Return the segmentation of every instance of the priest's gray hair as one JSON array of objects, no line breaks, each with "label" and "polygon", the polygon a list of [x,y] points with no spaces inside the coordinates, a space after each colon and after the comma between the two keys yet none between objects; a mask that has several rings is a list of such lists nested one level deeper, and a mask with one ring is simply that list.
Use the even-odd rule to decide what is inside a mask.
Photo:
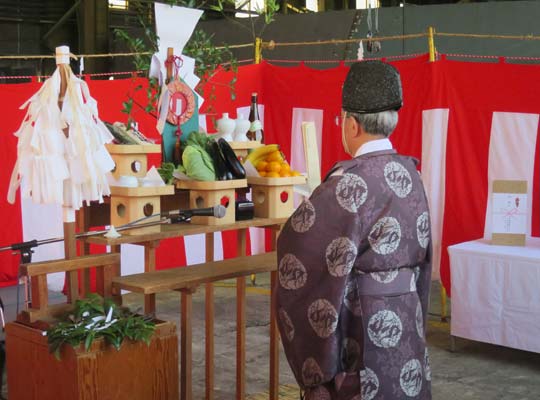
[{"label": "priest's gray hair", "polygon": [[351,112],[347,112],[347,115],[355,118],[358,123],[361,124],[363,128],[367,133],[375,135],[382,135],[386,137],[389,137],[397,125],[398,119],[398,112],[394,110],[382,111],[384,112],[363,114]]}]

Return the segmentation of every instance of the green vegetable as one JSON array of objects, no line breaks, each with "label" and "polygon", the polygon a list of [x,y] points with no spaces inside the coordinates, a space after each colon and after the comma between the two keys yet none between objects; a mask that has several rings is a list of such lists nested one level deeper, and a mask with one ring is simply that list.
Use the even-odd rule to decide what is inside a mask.
[{"label": "green vegetable", "polygon": [[206,181],[215,181],[215,172],[212,160],[210,156],[205,149],[197,145],[187,145],[182,155],[182,162],[187,176],[195,180]]},{"label": "green vegetable", "polygon": [[212,181],[216,180],[214,165],[211,157],[206,150],[206,147],[209,140],[208,136],[205,133],[193,131],[188,138],[182,156],[182,164],[185,169],[187,176],[195,180],[206,181]]},{"label": "green vegetable", "polygon": [[173,183],[173,178],[174,180],[173,174],[175,167],[174,163],[170,162],[162,162],[161,167],[157,169],[160,175],[164,182],[168,185]]},{"label": "green vegetable", "polygon": [[68,344],[74,347],[84,343],[85,350],[89,350],[94,340],[101,337],[118,350],[125,338],[136,341],[144,341],[148,346],[155,329],[155,324],[149,319],[132,313],[128,310],[119,307],[110,299],[105,300],[97,294],[89,294],[85,299],[76,301],[73,314],[49,329],[46,333],[48,339],[49,351],[54,354],[56,358],[60,360],[60,352],[63,345]]}]

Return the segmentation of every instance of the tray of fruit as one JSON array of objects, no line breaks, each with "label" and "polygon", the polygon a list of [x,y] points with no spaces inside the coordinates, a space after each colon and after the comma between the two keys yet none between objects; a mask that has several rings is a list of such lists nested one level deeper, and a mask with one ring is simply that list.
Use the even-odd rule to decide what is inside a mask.
[{"label": "tray of fruit", "polygon": [[248,183],[254,183],[272,185],[279,184],[283,185],[288,184],[300,184],[305,183],[305,177],[301,175],[298,171],[292,170],[284,155],[280,150],[278,144],[270,144],[258,148],[249,153],[245,160],[245,163],[249,162],[257,171],[258,176],[248,176]]}]

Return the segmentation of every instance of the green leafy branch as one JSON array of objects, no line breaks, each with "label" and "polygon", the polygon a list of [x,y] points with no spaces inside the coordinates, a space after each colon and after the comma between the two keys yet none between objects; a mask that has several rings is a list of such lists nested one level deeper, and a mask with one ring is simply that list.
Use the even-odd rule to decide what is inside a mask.
[{"label": "green leafy branch", "polygon": [[151,320],[133,313],[126,309],[118,307],[112,300],[103,298],[95,293],[89,295],[84,299],[75,301],[73,313],[69,315],[65,321],[61,321],[46,332],[50,352],[54,354],[56,358],[60,359],[61,348],[66,344],[75,347],[83,344],[87,352],[97,338],[102,338],[117,350],[119,350],[125,338],[135,341],[142,341],[149,345],[156,326]]}]

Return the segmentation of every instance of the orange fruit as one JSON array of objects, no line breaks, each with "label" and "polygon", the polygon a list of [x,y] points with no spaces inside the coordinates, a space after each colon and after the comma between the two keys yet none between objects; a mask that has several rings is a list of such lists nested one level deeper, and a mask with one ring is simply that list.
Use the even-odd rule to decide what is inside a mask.
[{"label": "orange fruit", "polygon": [[259,171],[266,171],[266,168],[268,164],[269,163],[263,160],[262,160],[257,163],[256,168]]},{"label": "orange fruit", "polygon": [[269,162],[266,168],[266,171],[269,172],[275,172],[279,174],[279,173],[281,169],[281,165],[279,162],[275,161],[270,161],[272,162]]},{"label": "orange fruit", "polygon": [[271,153],[266,157],[266,161],[271,162],[273,161],[280,162],[284,160],[282,155],[280,151],[278,150],[275,151]]},{"label": "orange fruit", "polygon": [[276,178],[280,177],[279,173],[275,172],[267,172],[266,177],[271,178]]},{"label": "orange fruit", "polygon": [[300,172],[294,170],[292,171],[291,172],[291,176],[296,177],[294,176],[299,176],[301,175]]},{"label": "orange fruit", "polygon": [[265,171],[259,171],[259,175],[262,177],[265,177],[267,174],[267,172]]},{"label": "orange fruit", "polygon": [[281,170],[279,174],[281,178],[282,177],[291,177],[291,173],[288,171]]},{"label": "orange fruit", "polygon": [[283,172],[290,172],[291,170],[290,166],[286,161],[282,161],[284,162],[281,162],[281,168],[280,173]]}]

